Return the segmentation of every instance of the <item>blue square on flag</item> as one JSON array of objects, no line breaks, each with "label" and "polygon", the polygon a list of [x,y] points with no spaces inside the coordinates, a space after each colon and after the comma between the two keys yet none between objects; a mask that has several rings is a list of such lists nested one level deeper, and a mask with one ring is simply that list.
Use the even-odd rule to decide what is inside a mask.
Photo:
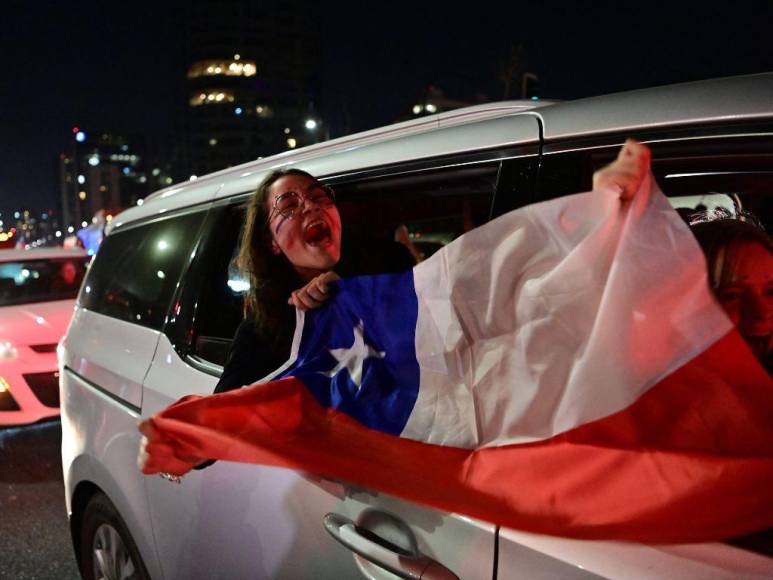
[{"label": "blue square on flag", "polygon": [[322,406],[343,411],[367,427],[395,435],[401,433],[411,413],[418,394],[420,375],[415,349],[415,339],[418,305],[414,286],[413,272],[351,278],[339,281],[334,285],[335,297],[327,307],[305,312],[303,329],[297,355],[292,364],[272,379],[295,376],[304,382],[313,395]]}]

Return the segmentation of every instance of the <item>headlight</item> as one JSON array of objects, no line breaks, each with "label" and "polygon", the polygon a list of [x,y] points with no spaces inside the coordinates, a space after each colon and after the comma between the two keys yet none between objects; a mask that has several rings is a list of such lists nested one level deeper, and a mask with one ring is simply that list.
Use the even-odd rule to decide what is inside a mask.
[{"label": "headlight", "polygon": [[7,341],[0,341],[0,360],[8,360],[17,358],[18,354],[17,350],[11,342]]}]

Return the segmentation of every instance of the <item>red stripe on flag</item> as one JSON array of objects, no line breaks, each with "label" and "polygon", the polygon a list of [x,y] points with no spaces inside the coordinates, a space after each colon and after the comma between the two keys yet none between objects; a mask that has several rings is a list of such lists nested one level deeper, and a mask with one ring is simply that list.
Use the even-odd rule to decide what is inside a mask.
[{"label": "red stripe on flag", "polygon": [[181,454],[299,469],[373,488],[410,500],[526,531],[590,539],[617,539],[652,543],[710,541],[773,527],[773,382],[734,331],[650,390],[628,409],[542,442],[469,450],[420,443],[367,429],[343,413],[322,408],[299,381],[293,378],[203,398],[188,398],[153,418],[154,425],[174,441]]}]

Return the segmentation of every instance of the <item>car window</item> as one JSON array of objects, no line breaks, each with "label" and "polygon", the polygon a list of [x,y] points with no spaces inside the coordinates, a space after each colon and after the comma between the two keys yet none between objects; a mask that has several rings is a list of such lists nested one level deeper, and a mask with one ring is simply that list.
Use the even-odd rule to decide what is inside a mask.
[{"label": "car window", "polygon": [[90,257],[70,257],[58,259],[49,259],[27,260],[0,263],[0,306],[4,306],[38,302],[72,299],[76,297]]},{"label": "car window", "polygon": [[[653,154],[652,170],[659,186],[686,219],[695,211],[726,212],[730,218],[748,214],[760,221],[767,231],[771,231],[773,215],[773,149],[768,138],[718,138],[683,142],[650,142]],[[546,154],[541,164],[538,189],[542,200],[592,189],[592,173],[613,160],[619,149],[619,145]]]},{"label": "car window", "polygon": [[462,234],[486,222],[490,218],[493,198],[498,176],[499,163],[449,169],[335,184],[335,188],[346,235],[351,240],[396,240],[408,246],[418,260],[426,259],[443,246]]},{"label": "car window", "polygon": [[205,212],[196,212],[163,220],[113,233],[103,241],[83,285],[79,300],[85,308],[116,318],[156,329],[161,328],[182,271],[189,260]]},{"label": "car window", "polygon": [[[344,226],[344,245],[378,241],[380,250],[394,249],[401,257],[414,255],[414,261],[423,260],[457,237],[489,219],[499,166],[495,164],[365,180],[333,183]],[[249,282],[237,268],[235,262],[244,214],[244,203],[236,203],[228,207],[213,211],[212,232],[201,249],[201,263],[186,278],[183,303],[196,304],[196,313],[191,316],[192,332],[178,329],[168,331],[179,352],[190,353],[203,360],[220,366],[224,364],[236,328],[243,318],[243,295],[249,288]],[[195,294],[188,293],[192,287]]]}]

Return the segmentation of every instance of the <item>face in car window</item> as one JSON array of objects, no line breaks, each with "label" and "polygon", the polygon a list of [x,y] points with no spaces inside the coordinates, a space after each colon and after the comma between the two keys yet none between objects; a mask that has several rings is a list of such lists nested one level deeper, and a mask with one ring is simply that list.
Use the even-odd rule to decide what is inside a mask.
[{"label": "face in car window", "polygon": [[726,262],[725,273],[721,278],[717,291],[717,297],[728,315],[759,358],[764,359],[771,354],[771,338],[773,331],[773,256],[767,248],[758,242],[743,242],[727,248],[725,255]]}]

